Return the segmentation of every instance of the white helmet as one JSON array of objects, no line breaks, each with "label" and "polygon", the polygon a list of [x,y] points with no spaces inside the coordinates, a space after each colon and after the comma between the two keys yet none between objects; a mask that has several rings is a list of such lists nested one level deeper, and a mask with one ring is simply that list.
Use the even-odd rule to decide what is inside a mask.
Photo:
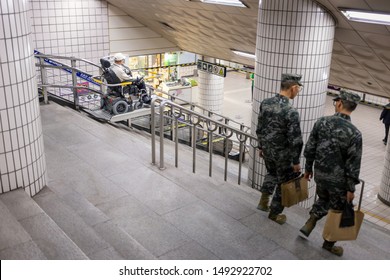
[{"label": "white helmet", "polygon": [[121,61],[125,59],[125,56],[121,53],[116,53],[114,56],[114,60],[117,61]]}]

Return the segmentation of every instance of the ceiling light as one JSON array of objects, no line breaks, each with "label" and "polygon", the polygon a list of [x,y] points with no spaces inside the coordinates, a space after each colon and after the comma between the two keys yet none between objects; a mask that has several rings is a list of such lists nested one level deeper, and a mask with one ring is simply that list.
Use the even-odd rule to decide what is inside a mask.
[{"label": "ceiling light", "polygon": [[241,51],[234,50],[230,50],[234,53],[241,56],[253,59],[255,59],[256,55],[255,57],[255,54],[250,53]]},{"label": "ceiling light", "polygon": [[231,6],[240,7],[248,7],[239,0],[200,0],[201,2],[211,4],[215,4]]},{"label": "ceiling light", "polygon": [[390,14],[374,12],[360,10],[356,10],[343,8],[339,8],[339,9],[346,18],[351,21],[363,22],[366,23],[377,24],[390,25]]}]

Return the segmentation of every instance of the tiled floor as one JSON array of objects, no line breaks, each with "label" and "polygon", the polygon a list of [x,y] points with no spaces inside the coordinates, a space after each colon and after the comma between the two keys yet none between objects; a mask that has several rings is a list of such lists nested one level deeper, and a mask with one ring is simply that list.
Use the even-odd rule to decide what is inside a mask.
[{"label": "tiled floor", "polygon": [[[360,104],[352,115],[352,121],[361,131],[363,135],[363,157],[360,177],[366,182],[362,205],[362,209],[365,214],[365,219],[384,227],[390,230],[390,207],[378,200],[377,196],[382,175],[383,163],[384,165],[385,146],[382,141],[384,137],[384,125],[379,121],[379,117],[381,110],[380,108],[375,108]],[[249,126],[252,112],[251,95],[251,81],[245,78],[245,74],[234,72],[228,72],[225,82],[224,105],[223,115],[229,116],[234,120]],[[327,100],[325,114],[329,115],[333,114],[334,110],[332,103],[332,98],[328,95]],[[360,194],[357,190],[355,202]]]}]

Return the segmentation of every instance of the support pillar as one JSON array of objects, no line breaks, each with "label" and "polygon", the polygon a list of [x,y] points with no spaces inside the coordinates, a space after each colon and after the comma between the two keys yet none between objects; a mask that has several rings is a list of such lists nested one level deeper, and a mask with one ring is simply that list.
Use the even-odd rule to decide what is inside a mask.
[{"label": "support pillar", "polygon": [[[292,73],[301,74],[304,88],[294,101],[290,101],[299,112],[304,143],[306,143],[311,130],[316,120],[323,115],[324,111],[335,28],[335,19],[316,2],[309,0],[296,0],[292,1],[282,0],[261,0],[259,6],[256,51],[254,98],[252,108],[251,130],[255,134],[260,104],[262,100],[271,97],[280,92],[280,81],[282,73]],[[254,183],[255,188],[260,189],[266,172],[266,168],[262,159],[258,157],[258,152],[253,159],[253,148],[251,150],[249,164],[249,181]],[[304,161],[302,157],[300,166],[304,167]],[[254,160],[255,162],[254,175],[252,176]],[[311,189],[311,197],[314,193],[314,189]],[[306,203],[311,205],[313,200]]]},{"label": "support pillar", "polygon": [[[199,79],[199,98],[198,96],[199,105],[215,113],[220,114],[222,113],[223,106],[224,92],[224,78],[213,74],[208,73],[204,71],[198,71]],[[215,59],[208,59],[204,59],[204,60],[215,64]]]},{"label": "support pillar", "polygon": [[386,204],[386,205],[390,206],[390,143],[389,143],[386,148],[385,160],[384,165],[382,176],[379,193],[378,196],[379,200]]},{"label": "support pillar", "polygon": [[46,184],[46,165],[44,155],[43,138],[35,73],[33,50],[31,46],[28,11],[28,1],[22,0],[0,0],[0,15],[1,19],[0,32],[0,149],[0,194],[22,187],[31,197],[41,190]]}]

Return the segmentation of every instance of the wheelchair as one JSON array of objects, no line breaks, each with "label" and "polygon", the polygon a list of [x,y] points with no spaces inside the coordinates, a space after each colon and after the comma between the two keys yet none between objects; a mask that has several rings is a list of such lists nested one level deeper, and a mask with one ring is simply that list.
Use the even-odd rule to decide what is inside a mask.
[{"label": "wheelchair", "polygon": [[101,96],[101,109],[107,111],[111,114],[116,115],[134,111],[134,110],[149,106],[151,102],[151,90],[150,86],[148,91],[143,78],[134,78],[133,80],[122,82],[110,68],[111,64],[107,59],[100,59],[100,64],[101,62],[103,72],[100,81],[106,80],[107,86],[107,93]]}]

